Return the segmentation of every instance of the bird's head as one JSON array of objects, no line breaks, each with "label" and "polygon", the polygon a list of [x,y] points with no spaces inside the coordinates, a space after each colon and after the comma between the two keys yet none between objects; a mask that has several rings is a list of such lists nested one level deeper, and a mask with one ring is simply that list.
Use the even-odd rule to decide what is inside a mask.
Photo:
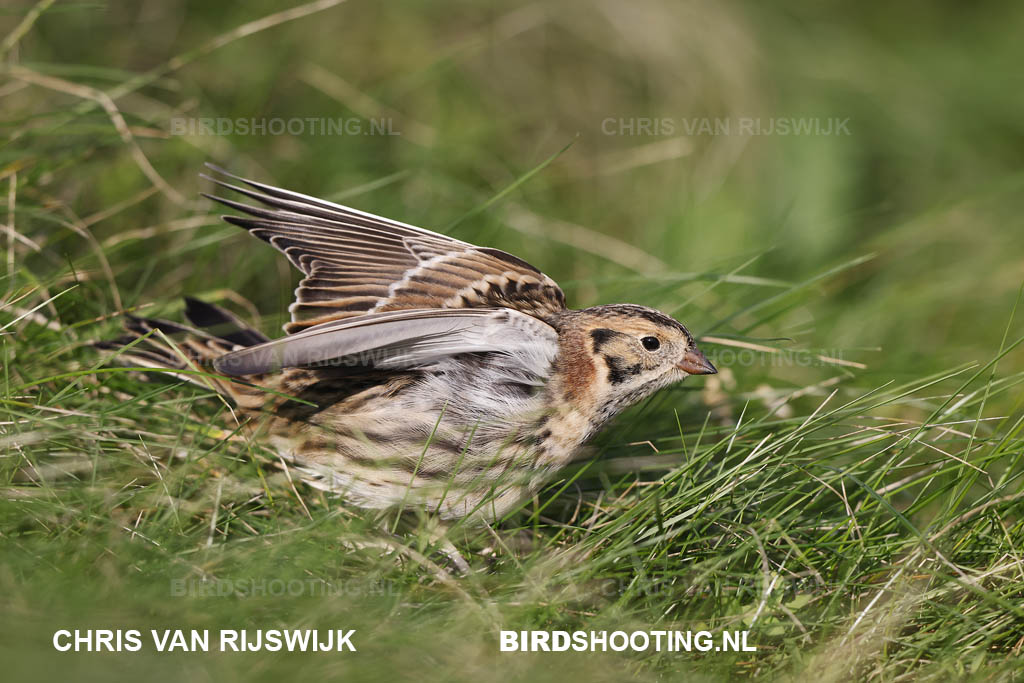
[{"label": "bird's head", "polygon": [[559,326],[566,386],[570,393],[596,401],[602,412],[614,413],[648,396],[663,387],[693,375],[713,374],[718,372],[698,348],[693,337],[683,325],[671,317],[654,309],[636,305],[617,304],[600,306],[566,313]]}]

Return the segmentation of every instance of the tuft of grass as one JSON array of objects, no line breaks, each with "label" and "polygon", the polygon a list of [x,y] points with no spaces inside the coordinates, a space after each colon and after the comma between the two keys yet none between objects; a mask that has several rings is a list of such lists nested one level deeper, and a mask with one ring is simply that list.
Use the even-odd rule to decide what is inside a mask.
[{"label": "tuft of grass", "polygon": [[[0,279],[0,608],[0,650],[11,678],[209,677],[482,680],[812,678],[1013,680],[1024,641],[1024,419],[1020,313],[1021,173],[1004,141],[1022,136],[1017,93],[1004,88],[1006,64],[1020,64],[1022,46],[1006,28],[1022,10],[1012,4],[993,14],[935,7],[925,23],[908,9],[764,7],[753,3],[639,3],[626,16],[614,5],[390,5],[322,0],[282,11],[271,3],[226,7],[170,2],[139,11],[88,4],[27,3],[3,15]],[[534,263],[562,283],[575,306],[627,300],[659,307],[685,320],[722,373],[662,392],[623,416],[536,498],[491,528],[456,525],[446,533],[475,571],[456,578],[427,520],[391,535],[390,523],[294,482],[267,446],[234,430],[230,406],[199,388],[109,365],[89,343],[116,335],[123,311],[175,318],[181,293],[218,301],[272,333],[283,321],[296,276],[274,252],[219,222],[194,176],[208,160],[250,175],[505,249]],[[352,656],[54,652],[50,639],[57,628],[357,628]],[[525,630],[748,630],[757,652],[501,654],[498,631]],[[176,118],[387,117],[403,135],[175,135]],[[752,116],[848,117],[850,136],[683,135],[683,120]],[[620,121],[673,119],[674,133],[624,134]]]}]

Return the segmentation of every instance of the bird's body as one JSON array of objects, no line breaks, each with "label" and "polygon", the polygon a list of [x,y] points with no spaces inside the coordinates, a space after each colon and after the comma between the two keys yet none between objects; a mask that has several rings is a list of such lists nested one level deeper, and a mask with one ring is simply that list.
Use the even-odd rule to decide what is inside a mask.
[{"label": "bird's body", "polygon": [[[559,459],[542,464],[536,435],[545,415],[544,373],[524,372],[518,364],[496,362],[484,354],[474,357],[445,357],[425,368],[410,372],[352,374],[328,369],[288,369],[268,377],[262,385],[316,404],[323,410],[292,401],[279,400],[269,417],[256,420],[276,451],[288,459],[311,485],[338,493],[359,507],[382,508],[402,504],[425,507],[448,519],[469,516],[496,518],[542,483]],[[253,412],[265,409],[266,393],[256,388],[245,397]],[[533,463],[526,469],[516,464]]]},{"label": "bird's body", "polygon": [[272,341],[220,308],[188,298],[186,315],[194,326],[131,317],[127,325],[133,336],[104,345],[115,349],[144,336],[123,352],[125,360],[159,368],[207,367],[211,374],[202,381],[233,400],[249,422],[306,482],[368,509],[407,505],[425,508],[447,518],[498,519],[535,491],[579,452],[582,445],[621,409],[688,375],[714,372],[683,325],[654,309],[625,304],[574,310],[565,308],[563,293],[550,278],[515,256],[251,181],[245,189],[217,182],[264,204],[265,208],[214,198],[250,215],[225,217],[279,248],[307,275],[299,286],[286,337]]}]

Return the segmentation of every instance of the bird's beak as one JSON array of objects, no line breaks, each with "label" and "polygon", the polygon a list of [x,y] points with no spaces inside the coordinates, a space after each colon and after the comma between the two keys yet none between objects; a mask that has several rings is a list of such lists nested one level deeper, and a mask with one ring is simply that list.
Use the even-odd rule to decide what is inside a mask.
[{"label": "bird's beak", "polygon": [[717,370],[705,356],[701,351],[694,348],[687,351],[683,357],[682,361],[678,363],[676,367],[691,375],[703,375],[716,374]]}]

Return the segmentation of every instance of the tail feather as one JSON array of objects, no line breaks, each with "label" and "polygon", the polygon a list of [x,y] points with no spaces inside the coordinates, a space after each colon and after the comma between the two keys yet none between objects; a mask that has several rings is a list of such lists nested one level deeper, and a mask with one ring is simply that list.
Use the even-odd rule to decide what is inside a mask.
[{"label": "tail feather", "polygon": [[[109,352],[117,352],[117,362],[141,367],[172,371],[166,374],[216,391],[231,398],[236,398],[230,379],[212,372],[212,362],[221,355],[270,340],[265,335],[246,324],[225,309],[187,296],[185,315],[191,325],[153,318],[144,318],[128,315],[124,319],[126,334],[118,338],[94,343],[95,348]],[[199,370],[205,374],[173,371]]]},{"label": "tail feather", "polygon": [[228,311],[218,306],[187,296],[183,298],[186,304],[185,313],[186,318],[194,325],[205,330],[223,340],[242,347],[251,346],[270,341],[268,337],[245,323]]}]

